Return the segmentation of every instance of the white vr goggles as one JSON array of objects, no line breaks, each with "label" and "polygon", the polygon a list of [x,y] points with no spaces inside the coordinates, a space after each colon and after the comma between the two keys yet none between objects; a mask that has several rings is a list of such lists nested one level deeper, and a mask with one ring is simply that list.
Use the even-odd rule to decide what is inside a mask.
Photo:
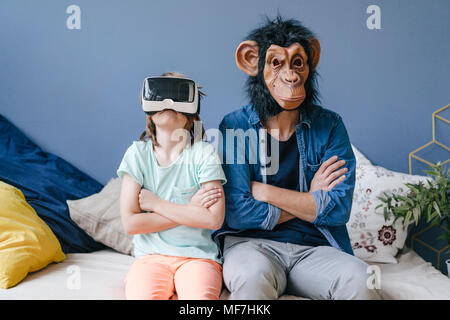
[{"label": "white vr goggles", "polygon": [[200,111],[199,108],[199,95],[198,88],[194,81],[190,79],[174,77],[149,77],[144,80],[141,100],[143,111],[148,114],[152,114],[167,109],[171,109],[178,112],[192,115]]}]

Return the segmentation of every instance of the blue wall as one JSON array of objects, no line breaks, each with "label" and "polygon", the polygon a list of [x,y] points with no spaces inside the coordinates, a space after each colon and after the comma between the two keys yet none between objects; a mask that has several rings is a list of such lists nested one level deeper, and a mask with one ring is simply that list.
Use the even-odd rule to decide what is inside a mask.
[{"label": "blue wall", "polygon": [[[247,99],[243,90],[245,76],[234,64],[234,50],[246,34],[260,23],[264,15],[275,16],[278,10],[283,15],[301,20],[317,34],[323,49],[319,68],[322,105],[342,114],[352,142],[374,163],[397,171],[408,172],[408,153],[431,140],[431,113],[450,102],[450,48],[449,33],[450,0],[392,0],[386,1],[370,0],[303,0],[287,1],[245,0],[214,1],[202,0],[180,1],[112,1],[96,0],[50,1],[0,0],[0,112],[46,150],[61,156],[103,183],[113,177],[124,152],[133,139],[137,139],[144,128],[145,120],[137,99],[143,77],[170,71],[183,72],[201,84],[208,95],[203,104],[201,116],[206,128],[216,127],[224,115],[246,103]],[[369,30],[366,26],[366,7],[375,3],[381,7],[381,30]],[[81,30],[67,30],[66,25],[66,9],[71,3],[81,7]]]}]

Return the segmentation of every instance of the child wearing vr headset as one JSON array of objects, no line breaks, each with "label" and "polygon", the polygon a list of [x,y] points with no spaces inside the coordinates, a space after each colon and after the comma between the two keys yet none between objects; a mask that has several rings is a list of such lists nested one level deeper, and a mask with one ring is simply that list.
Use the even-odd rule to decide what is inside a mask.
[{"label": "child wearing vr headset", "polygon": [[222,286],[222,260],[217,246],[211,237],[211,231],[220,228],[224,219],[225,205],[222,184],[226,183],[226,179],[214,147],[203,140],[204,132],[203,126],[195,126],[195,122],[199,123],[200,99],[202,95],[195,82],[178,73],[166,73],[162,77],[145,78],[141,98],[142,107],[146,115],[147,127],[140,140],[133,143],[126,152],[117,172],[122,181],[120,204],[122,222],[127,233],[133,234],[134,252],[136,259],[125,279],[125,293],[127,299],[171,299],[208,300],[219,299]]}]

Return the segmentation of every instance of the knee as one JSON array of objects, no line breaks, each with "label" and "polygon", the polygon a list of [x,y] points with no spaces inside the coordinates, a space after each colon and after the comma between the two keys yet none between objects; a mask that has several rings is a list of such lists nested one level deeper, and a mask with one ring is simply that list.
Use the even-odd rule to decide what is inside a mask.
[{"label": "knee", "polygon": [[211,279],[210,277],[209,281],[199,281],[196,283],[177,283],[177,287],[176,289],[178,296],[178,300],[219,300],[222,288],[222,276],[218,276]]},{"label": "knee", "polygon": [[239,300],[244,299],[252,299],[256,300],[271,299],[277,299],[279,295],[278,287],[283,284],[278,283],[275,273],[268,265],[262,266],[263,265],[249,264],[243,266],[241,265],[238,269],[236,266],[232,267],[225,264],[224,267],[224,282],[230,292],[230,299],[235,299]]},{"label": "knee", "polygon": [[179,300],[219,300],[222,287],[222,267],[217,263],[213,261],[204,259],[197,259],[195,260],[191,260],[179,268],[175,275],[175,285]]},{"label": "knee", "polygon": [[125,279],[125,297],[129,300],[168,300],[173,294],[173,280],[168,268],[162,265],[146,263],[146,260],[137,260],[132,266]]},{"label": "knee", "polygon": [[341,274],[339,279],[336,283],[335,289],[332,294],[332,298],[338,300],[368,300],[377,299],[378,295],[375,289],[369,287],[368,282],[369,275],[367,270],[368,265],[359,259],[350,265],[346,265],[346,270]]}]

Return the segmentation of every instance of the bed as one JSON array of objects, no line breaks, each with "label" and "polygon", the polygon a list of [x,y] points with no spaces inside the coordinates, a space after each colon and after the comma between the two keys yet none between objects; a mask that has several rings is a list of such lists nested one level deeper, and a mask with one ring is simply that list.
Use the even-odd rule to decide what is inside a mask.
[{"label": "bed", "polygon": [[[59,157],[43,151],[0,114],[0,182],[3,186],[3,198],[0,197],[0,216],[3,220],[0,226],[0,280],[23,268],[25,263],[33,263],[47,253],[43,248],[40,238],[45,242],[50,235],[59,252],[59,258],[50,257],[39,265],[25,270],[16,281],[3,285],[9,289],[0,289],[0,300],[31,299],[82,299],[117,300],[124,299],[124,287],[123,280],[133,262],[131,237],[125,233],[120,223],[119,202],[120,182],[118,178],[112,179],[105,187]],[[450,299],[450,279],[405,246],[408,231],[384,216],[375,210],[378,195],[382,192],[395,190],[400,193],[406,182],[424,181],[426,177],[403,174],[373,165],[359,150],[353,147],[357,162],[355,191],[350,219],[347,224],[353,250],[356,256],[375,266],[373,270],[379,270],[379,295],[381,299]],[[34,243],[33,249],[19,237],[19,233],[5,227],[6,217],[12,225],[23,228],[22,223],[16,223],[15,217],[23,212],[16,211],[8,216],[4,205],[11,200],[11,193],[21,203],[34,221],[47,229],[42,235],[26,229]],[[12,243],[21,251],[19,256],[11,253]],[[304,299],[300,297],[284,295],[280,299]],[[227,299],[229,294],[225,289],[220,299]]]},{"label": "bed", "polygon": [[[68,300],[76,299],[99,300],[117,300],[124,299],[124,287],[123,280],[133,261],[133,257],[119,253],[111,249],[104,249],[97,252],[68,254],[66,260],[60,263],[51,264],[44,269],[30,274],[18,285],[9,289],[0,289],[0,299],[8,300],[21,299],[52,299],[57,300],[61,299]],[[450,279],[437,270],[413,251],[410,250],[400,255],[398,264],[378,264],[381,271],[381,288],[377,291],[382,299],[405,299],[409,300],[416,299],[450,299]],[[303,299],[295,296],[284,295],[279,299]],[[222,294],[221,299],[227,299],[228,293],[225,289]],[[74,277],[79,277],[76,281],[72,281]]]}]

